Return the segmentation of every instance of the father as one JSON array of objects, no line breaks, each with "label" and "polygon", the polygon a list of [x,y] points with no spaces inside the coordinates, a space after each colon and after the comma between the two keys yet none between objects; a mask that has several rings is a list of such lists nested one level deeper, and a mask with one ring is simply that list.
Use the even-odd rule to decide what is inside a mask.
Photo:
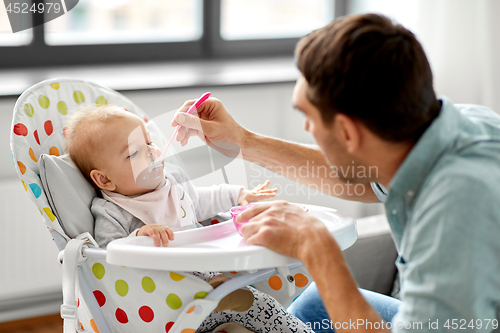
[{"label": "father", "polygon": [[[361,183],[367,189],[361,197],[346,196],[354,191],[342,191],[344,198],[370,202],[378,199],[384,202],[399,256],[396,262],[401,278],[401,303],[388,297],[370,295],[358,290],[338,246],[321,222],[294,206],[283,202],[259,204],[240,215],[240,220],[252,220],[242,228],[246,243],[260,245],[303,261],[316,282],[289,309],[306,323],[333,323],[321,326],[319,331],[337,327],[337,331],[444,331],[462,328],[469,332],[490,331],[497,327],[500,308],[500,185],[500,117],[487,108],[469,105],[454,105],[445,98],[437,99],[433,90],[431,70],[422,47],[411,32],[380,15],[369,14],[341,18],[303,38],[296,48],[296,61],[301,74],[293,92],[293,103],[305,116],[305,129],[314,136],[321,150],[256,134],[240,126],[217,99],[210,99],[198,109],[199,119],[182,113],[192,101],[186,103],[172,123],[185,125],[177,138],[184,144],[192,135],[200,135],[208,142],[231,142],[239,146],[245,159],[294,177],[295,173],[286,174],[287,170],[309,167],[309,176],[297,180],[327,191],[337,185],[346,187]],[[338,179],[313,173],[316,166],[365,168],[376,167],[377,173],[350,174]]]}]

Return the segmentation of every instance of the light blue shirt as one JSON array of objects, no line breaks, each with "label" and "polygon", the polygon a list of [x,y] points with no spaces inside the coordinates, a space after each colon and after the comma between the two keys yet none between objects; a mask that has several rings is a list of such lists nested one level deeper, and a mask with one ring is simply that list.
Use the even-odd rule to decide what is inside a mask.
[{"label": "light blue shirt", "polygon": [[[397,171],[386,190],[378,184],[372,184],[375,193],[384,202],[393,237],[399,254],[396,264],[399,270],[401,285],[400,295],[403,302],[392,322],[392,331],[397,332],[441,332],[445,331],[480,332],[493,331],[492,320],[498,320],[500,305],[500,116],[485,107],[472,105],[455,105],[443,98],[443,105],[439,115],[424,133]],[[432,325],[437,321],[438,327]]]}]

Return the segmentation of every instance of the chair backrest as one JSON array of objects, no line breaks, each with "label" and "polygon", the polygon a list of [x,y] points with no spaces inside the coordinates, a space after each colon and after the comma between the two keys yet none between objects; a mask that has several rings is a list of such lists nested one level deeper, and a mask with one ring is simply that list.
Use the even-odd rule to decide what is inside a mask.
[{"label": "chair backrest", "polygon": [[55,231],[65,238],[69,239],[51,208],[46,195],[41,184],[40,175],[40,170],[38,162],[41,154],[60,155],[64,154],[65,140],[63,133],[65,121],[72,109],[83,103],[110,104],[115,104],[120,106],[148,121],[144,112],[126,97],[111,89],[93,82],[81,80],[60,78],[43,81],[31,87],[21,94],[16,103],[14,109],[11,131],[11,149],[13,161],[24,188],[41,213],[49,231]]}]

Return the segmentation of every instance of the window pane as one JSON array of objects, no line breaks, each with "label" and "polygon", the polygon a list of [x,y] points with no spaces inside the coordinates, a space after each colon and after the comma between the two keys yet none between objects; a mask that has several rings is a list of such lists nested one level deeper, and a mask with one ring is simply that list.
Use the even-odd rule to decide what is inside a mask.
[{"label": "window pane", "polygon": [[0,11],[0,46],[14,46],[27,45],[32,41],[33,37],[32,29],[30,29],[14,33],[12,31],[7,13],[4,2],[1,0]]},{"label": "window pane", "polygon": [[200,39],[202,32],[202,5],[201,0],[168,1],[162,0],[81,0],[78,5],[66,14],[46,24],[45,40],[48,45],[131,43],[140,43],[186,41]]},{"label": "window pane", "polygon": [[222,38],[226,40],[257,39],[300,37],[315,29],[319,28],[327,24],[334,19],[334,0],[253,0],[249,1],[237,0],[221,0],[221,24],[220,33]]}]

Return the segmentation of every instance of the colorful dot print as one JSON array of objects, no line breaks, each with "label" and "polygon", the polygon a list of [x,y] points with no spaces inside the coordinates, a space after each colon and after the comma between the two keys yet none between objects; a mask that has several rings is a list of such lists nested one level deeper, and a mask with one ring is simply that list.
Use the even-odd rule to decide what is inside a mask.
[{"label": "colorful dot print", "polygon": [[104,294],[99,290],[95,290],[93,293],[95,298],[101,308],[106,302],[106,298]]},{"label": "colorful dot print", "polygon": [[35,139],[38,145],[40,145],[40,141],[39,139],[38,132],[36,129],[33,133]]},{"label": "colorful dot print", "polygon": [[171,272],[170,275],[171,279],[175,281],[180,281],[186,277],[184,276],[174,272]]},{"label": "colorful dot print", "polygon": [[96,104],[101,105],[107,105],[108,103],[106,99],[102,96],[99,96],[96,100]]},{"label": "colorful dot print", "polygon": [[128,323],[128,317],[124,310],[117,308],[117,309],[115,312],[115,316],[117,320],[119,323],[124,324]]},{"label": "colorful dot print", "polygon": [[187,328],[185,329],[184,329],[180,332],[183,333],[193,333],[197,331],[195,329],[191,329]]},{"label": "colorful dot print", "polygon": [[79,104],[84,102],[85,100],[85,98],[82,92],[80,91],[75,91],[73,95],[75,102]]},{"label": "colorful dot print", "polygon": [[180,298],[175,294],[172,293],[168,295],[166,301],[167,305],[172,309],[175,310],[179,309],[182,305],[182,302]]},{"label": "colorful dot print", "polygon": [[269,286],[274,290],[280,290],[282,287],[282,282],[280,277],[275,275],[275,276],[270,277],[268,280]]},{"label": "colorful dot print", "polygon": [[95,333],[100,333],[94,320],[95,319],[91,319],[90,322],[92,328]]},{"label": "colorful dot print", "polygon": [[206,292],[201,291],[201,292],[196,293],[194,297],[194,299],[203,299],[209,294]]},{"label": "colorful dot print", "polygon": [[26,105],[25,103],[24,109],[25,113],[30,117],[33,117],[34,113],[34,110],[32,105],[28,103]]},{"label": "colorful dot print", "polygon": [[168,333],[173,325],[174,325],[174,322],[168,322],[165,327],[165,332]]},{"label": "colorful dot print", "polygon": [[40,95],[38,99],[39,104],[42,108],[47,109],[50,105],[50,101],[46,96],[42,95]]},{"label": "colorful dot print", "polygon": [[146,306],[142,306],[139,310],[139,315],[141,319],[145,322],[151,322],[154,318],[154,313],[152,309],[150,307]]},{"label": "colorful dot print", "polygon": [[47,120],[44,124],[44,129],[48,137],[49,136],[53,133],[53,126],[51,121],[49,120]]},{"label": "colorful dot print", "polygon": [[58,83],[54,83],[52,84],[49,85],[54,89],[57,90],[60,88],[60,84]]},{"label": "colorful dot print", "polygon": [[126,282],[123,280],[117,280],[115,284],[115,289],[118,295],[119,295],[123,297],[127,295],[129,288],[127,282]]},{"label": "colorful dot print", "polygon": [[32,148],[29,148],[29,155],[32,160],[37,163],[38,161],[38,160],[33,151]]},{"label": "colorful dot print", "polygon": [[55,220],[55,215],[54,215],[49,207],[44,207],[43,210],[49,218],[51,222],[54,222]]},{"label": "colorful dot print", "polygon": [[26,172],[26,167],[22,162],[18,161],[17,163],[20,171],[22,175],[23,174]]},{"label": "colorful dot print", "polygon": [[95,277],[100,280],[101,279],[103,278],[105,274],[105,270],[104,266],[100,263],[95,263],[92,267],[92,271]]},{"label": "colorful dot print", "polygon": [[308,282],[308,278],[304,275],[300,273],[294,275],[295,285],[300,288],[301,288],[307,285],[309,281]]},{"label": "colorful dot print", "polygon": [[58,101],[57,107],[58,111],[63,115],[66,115],[68,110],[66,103],[64,101],[60,101],[59,103]]},{"label": "colorful dot print", "polygon": [[142,280],[142,286],[145,292],[152,293],[155,289],[156,287],[154,281],[149,277],[144,277]]},{"label": "colorful dot print", "polygon": [[58,148],[54,146],[49,149],[49,154],[51,155],[60,156],[60,153]]},{"label": "colorful dot print", "polygon": [[40,186],[35,183],[30,183],[29,186],[32,192],[35,197],[36,198],[40,197],[40,196],[42,192]]},{"label": "colorful dot print", "polygon": [[[27,187],[25,183],[24,182],[23,180],[22,183],[22,184],[25,190],[26,191],[27,191]],[[43,213],[42,214],[43,216]]]},{"label": "colorful dot print", "polygon": [[28,131],[27,127],[23,124],[21,123],[17,123],[19,124],[15,124],[13,128],[13,132],[17,135],[22,136],[27,136],[28,132]]}]

